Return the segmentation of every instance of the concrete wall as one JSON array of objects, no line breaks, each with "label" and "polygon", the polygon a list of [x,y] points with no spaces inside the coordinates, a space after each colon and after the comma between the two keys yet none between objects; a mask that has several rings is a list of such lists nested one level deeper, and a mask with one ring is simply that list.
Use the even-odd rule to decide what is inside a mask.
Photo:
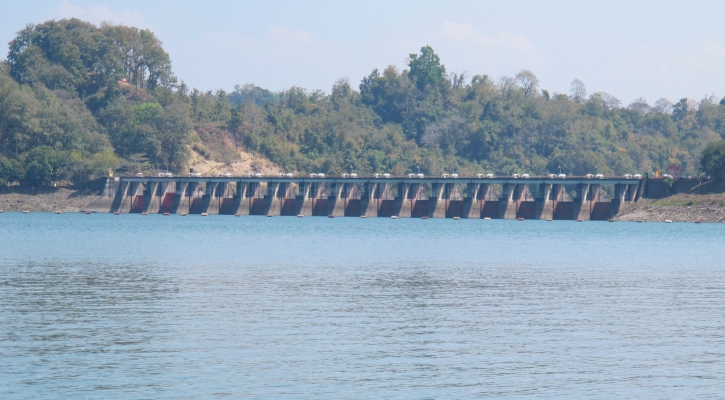
[{"label": "concrete wall", "polygon": [[680,193],[685,193],[701,183],[699,179],[676,179],[673,183],[672,187],[669,187],[666,183],[664,179],[648,179],[644,180],[644,191],[642,197],[652,199],[657,199]]}]

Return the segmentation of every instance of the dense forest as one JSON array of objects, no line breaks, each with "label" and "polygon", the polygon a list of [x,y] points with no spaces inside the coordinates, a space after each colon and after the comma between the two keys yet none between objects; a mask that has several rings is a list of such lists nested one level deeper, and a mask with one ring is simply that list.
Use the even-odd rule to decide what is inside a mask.
[{"label": "dense forest", "polygon": [[554,171],[577,175],[589,173],[615,174],[662,171],[671,165],[679,165],[683,174],[697,174],[700,155],[707,144],[725,137],[725,102],[708,96],[698,101],[684,98],[674,103],[662,98],[651,105],[641,98],[626,106],[609,93],[587,93],[584,83],[575,79],[568,94],[552,93],[539,87],[538,78],[526,69],[509,78],[449,72],[431,47],[409,55],[407,70],[391,66],[373,71],[356,86],[347,79],[339,79],[328,93],[295,87],[278,94],[252,85],[236,86],[232,92],[191,89],[172,73],[170,57],[152,31],[107,24],[96,25],[73,19],[26,26],[10,44],[7,59],[0,64],[0,184],[19,183],[42,186],[57,181],[80,182],[103,175],[110,169],[123,173],[158,170],[184,172],[193,150],[205,157],[228,163],[239,157],[236,147],[262,155],[288,171],[338,173],[353,170],[361,175],[386,171],[398,175],[413,171],[435,174],[444,172],[509,174],[516,172],[542,175]]}]

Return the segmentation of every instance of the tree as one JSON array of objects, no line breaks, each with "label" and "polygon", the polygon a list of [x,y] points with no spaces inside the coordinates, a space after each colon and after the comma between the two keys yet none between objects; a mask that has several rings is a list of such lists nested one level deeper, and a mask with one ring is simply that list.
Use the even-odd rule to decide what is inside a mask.
[{"label": "tree", "polygon": [[518,88],[518,81],[514,78],[504,76],[499,79],[499,89],[500,93],[503,97],[508,99],[511,98],[514,93]]},{"label": "tree", "polygon": [[26,170],[24,178],[25,183],[35,186],[44,186],[49,184],[53,181],[56,181],[65,178],[66,168],[69,164],[68,156],[65,152],[59,151],[47,146],[39,146],[22,156],[26,165]]},{"label": "tree", "polygon": [[717,140],[719,141],[712,142],[706,146],[702,153],[701,162],[701,167],[703,171],[717,181],[722,181],[725,177],[725,140]]},{"label": "tree", "polygon": [[333,85],[330,97],[331,102],[339,109],[341,106],[353,96],[353,91],[349,83],[349,78],[340,78]]},{"label": "tree", "polygon": [[177,94],[180,98],[184,99],[187,97],[189,90],[188,86],[185,83],[183,79],[182,79],[180,84],[178,85],[177,90]]},{"label": "tree", "polygon": [[149,89],[153,89],[159,86],[168,87],[176,84],[176,79],[171,70],[171,63],[169,55],[163,50],[161,41],[149,30],[140,30],[142,50],[142,62],[140,66],[141,70],[141,78],[143,78],[144,68],[148,75],[145,86]]},{"label": "tree", "polygon": [[445,66],[440,63],[440,58],[434,51],[431,46],[425,46],[420,49],[421,54],[419,55],[412,53],[409,56],[410,59],[408,64],[410,68],[409,76],[413,79],[420,90],[425,91],[427,87],[436,87],[444,78],[446,73]]},{"label": "tree", "polygon": [[630,109],[634,111],[638,112],[643,115],[645,115],[651,111],[652,107],[649,105],[644,97],[640,97],[636,99],[627,107]]},{"label": "tree", "polygon": [[226,92],[222,89],[218,89],[216,93],[216,100],[214,106],[214,119],[217,121],[227,121],[229,118],[229,105]]},{"label": "tree", "polygon": [[0,185],[6,185],[10,184],[14,182],[19,182],[23,180],[24,176],[24,170],[22,164],[16,160],[12,159],[4,158],[0,158]]},{"label": "tree", "polygon": [[666,114],[671,114],[673,110],[673,103],[667,99],[665,98],[660,98],[655,102],[655,106],[654,107],[658,112]]},{"label": "tree", "polygon": [[516,74],[515,79],[520,86],[522,87],[525,97],[530,97],[536,94],[539,83],[538,78],[534,74],[534,73],[528,70],[523,70]]},{"label": "tree", "polygon": [[101,152],[93,154],[89,161],[90,173],[97,176],[103,176],[110,170],[118,168],[120,161],[118,157],[112,150],[106,150]]},{"label": "tree", "polygon": [[573,101],[579,104],[581,104],[586,100],[587,92],[584,84],[580,79],[575,79],[571,84],[570,91],[570,95]]},{"label": "tree", "polygon": [[242,106],[241,104],[236,107],[232,108],[230,112],[230,118],[228,124],[227,123],[229,130],[233,133],[238,134],[243,122],[242,117]]},{"label": "tree", "polygon": [[10,44],[8,59],[11,75],[20,83],[41,83],[51,89],[76,90],[83,96],[94,93],[113,80],[122,70],[120,51],[104,33],[92,24],[76,19],[63,19],[59,21],[50,21],[37,25],[27,25]]},{"label": "tree", "polygon": [[695,107],[694,102],[687,98],[681,98],[672,108],[672,116],[673,120],[678,121],[682,120],[690,114],[695,113]]},{"label": "tree", "polygon": [[449,77],[452,86],[457,89],[465,86],[465,84],[468,72],[464,71],[459,74],[454,72],[452,72]]}]

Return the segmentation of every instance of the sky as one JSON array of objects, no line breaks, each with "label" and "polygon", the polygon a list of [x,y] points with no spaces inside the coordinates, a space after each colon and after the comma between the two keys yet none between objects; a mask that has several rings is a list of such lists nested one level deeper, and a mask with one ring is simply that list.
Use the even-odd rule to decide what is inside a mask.
[{"label": "sky", "polygon": [[122,2],[83,0],[0,1],[0,59],[7,57],[7,45],[26,24],[75,17],[97,24],[107,22],[152,29],[170,55],[174,72],[190,86],[202,90],[231,89],[248,82],[276,92],[295,86],[328,92],[336,80],[347,77],[355,88],[375,67],[381,70],[392,64],[404,70],[406,57],[426,45],[432,46],[449,73],[487,74],[495,79],[529,69],[539,78],[541,89],[568,94],[572,80],[581,79],[590,93],[604,91],[620,99],[625,105],[642,96],[652,105],[662,96],[674,102],[685,96],[696,100],[713,95],[719,98],[725,94],[725,27],[721,20],[725,12],[724,1],[586,1],[447,0],[353,1],[250,1],[126,0]]}]

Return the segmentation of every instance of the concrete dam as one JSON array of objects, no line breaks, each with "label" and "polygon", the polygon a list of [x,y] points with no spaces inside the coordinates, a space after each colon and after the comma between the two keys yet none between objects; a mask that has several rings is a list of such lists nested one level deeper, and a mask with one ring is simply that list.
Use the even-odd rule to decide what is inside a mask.
[{"label": "concrete dam", "polygon": [[630,177],[608,177],[597,179],[582,177],[553,178],[549,177],[514,178],[510,177],[456,178],[433,177],[383,178],[332,177],[320,178],[268,177],[109,177],[106,182],[101,197],[85,208],[85,212],[118,213],[236,215],[356,217],[507,219],[578,220],[607,220],[617,214],[623,205],[633,203],[642,197],[644,180]]}]

